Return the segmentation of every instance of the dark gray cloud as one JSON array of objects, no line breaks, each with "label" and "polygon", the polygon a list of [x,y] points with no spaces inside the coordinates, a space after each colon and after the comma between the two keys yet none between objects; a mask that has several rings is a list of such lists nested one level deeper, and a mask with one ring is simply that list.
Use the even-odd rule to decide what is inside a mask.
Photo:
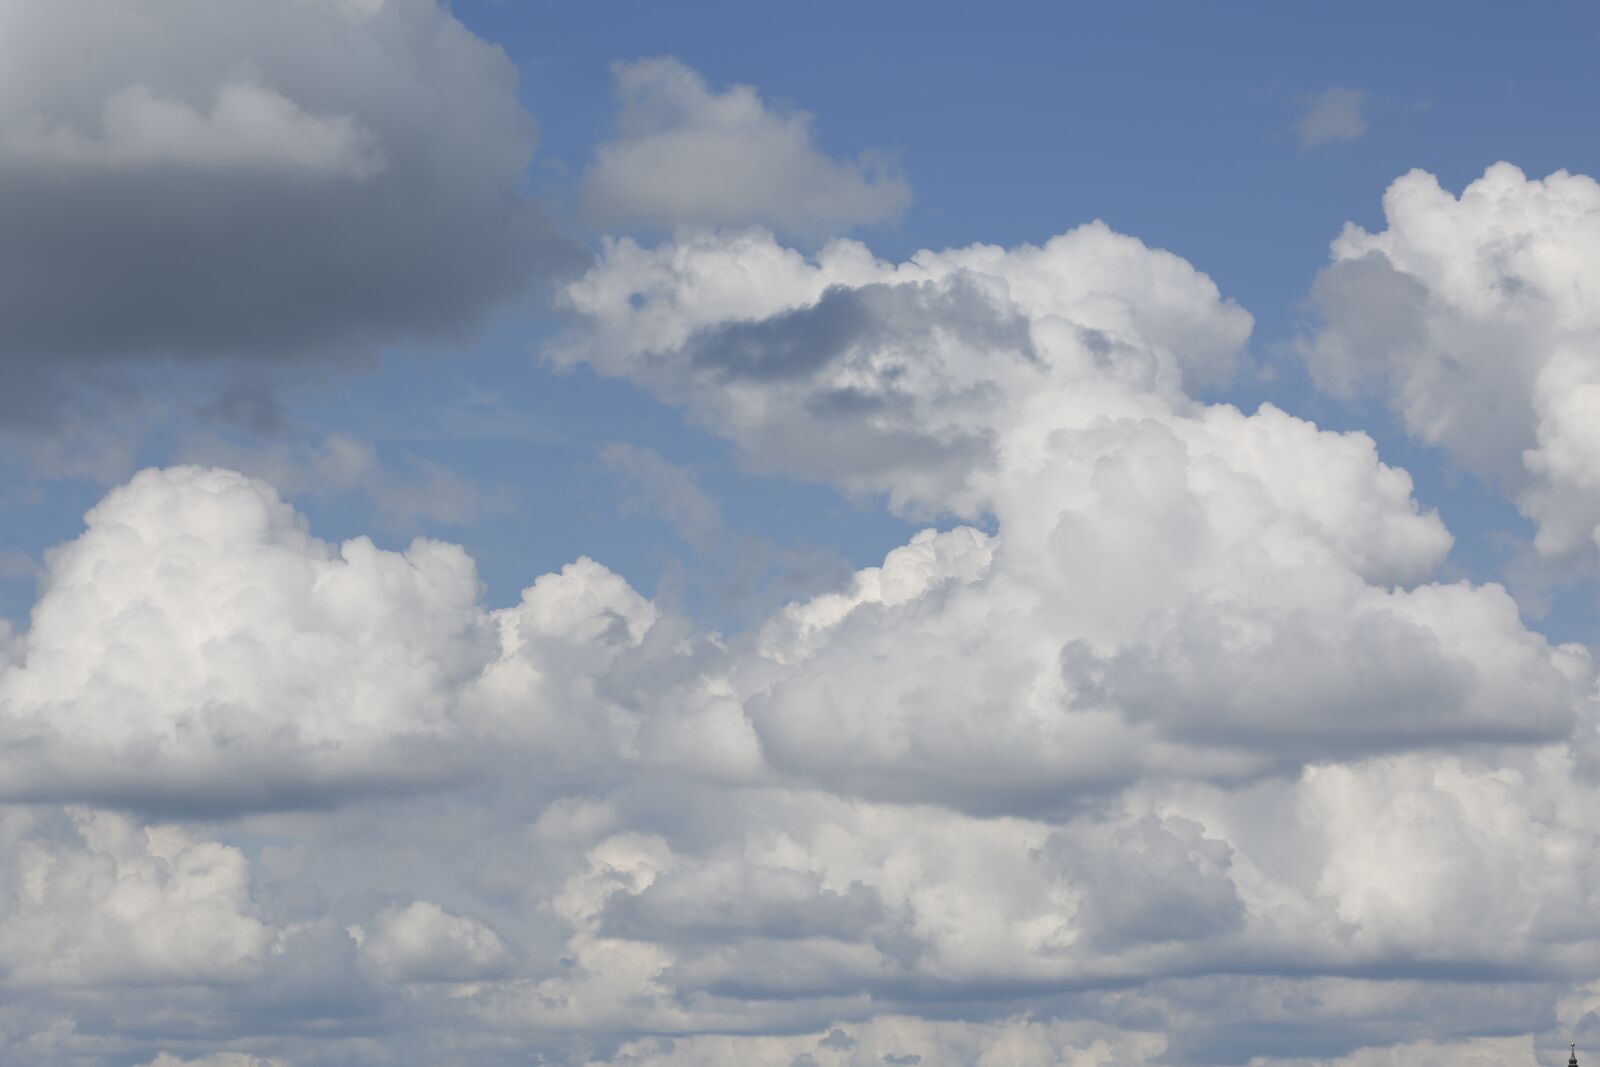
[{"label": "dark gray cloud", "polygon": [[58,381],[141,356],[282,363],[347,360],[397,340],[446,338],[470,328],[487,309],[583,259],[521,190],[536,127],[515,98],[515,71],[497,48],[475,37],[432,0],[357,3],[267,4],[181,0],[134,6],[95,0],[87,5],[7,4],[0,11],[0,243],[0,356],[10,369],[6,416],[15,419],[65,401]]},{"label": "dark gray cloud", "polygon": [[[692,336],[685,346],[693,365],[721,372],[728,378],[770,383],[810,378],[833,361],[847,358],[854,351],[869,351],[891,345],[913,352],[945,339],[995,354],[998,360],[1014,354],[1036,360],[1026,316],[991,300],[969,279],[958,276],[947,283],[917,282],[830,287],[813,304],[759,320],[732,322],[709,327]],[[892,394],[897,374],[892,366],[886,369],[879,387]]]},{"label": "dark gray cloud", "polygon": [[989,297],[972,281],[959,275],[947,280],[830,287],[814,303],[762,319],[725,322],[694,332],[680,350],[693,374],[716,384],[707,387],[752,395],[770,393],[760,437],[748,443],[754,465],[820,481],[845,480],[848,485],[879,485],[904,480],[932,487],[959,484],[993,463],[994,435],[989,428],[942,423],[929,409],[979,407],[995,400],[993,387],[984,380],[952,386],[939,398],[928,398],[918,365],[920,353],[941,349],[978,353],[997,364],[990,373],[1005,374],[1005,365],[1037,361],[1026,317]]}]

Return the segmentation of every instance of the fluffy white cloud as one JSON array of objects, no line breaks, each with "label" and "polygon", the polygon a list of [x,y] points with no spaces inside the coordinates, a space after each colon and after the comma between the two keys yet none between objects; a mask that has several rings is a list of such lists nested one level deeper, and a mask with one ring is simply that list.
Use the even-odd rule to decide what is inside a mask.
[{"label": "fluffy white cloud", "polygon": [[442,784],[466,771],[472,751],[490,738],[556,746],[551,759],[571,759],[582,730],[596,731],[594,759],[606,762],[623,750],[634,719],[617,709],[608,727],[594,681],[620,651],[637,646],[655,619],[654,609],[603,568],[585,559],[536,582],[518,606],[491,613],[480,602],[481,589],[472,560],[457,546],[417,539],[403,553],[380,549],[364,536],[334,546],[309,535],[305,522],[264,483],[231,471],[187,467],[144,471],[89,512],[84,534],[50,553],[33,619],[0,679],[0,734],[4,739],[5,793],[12,798],[84,798],[140,806],[248,808],[316,804],[345,792]]},{"label": "fluffy white cloud", "polygon": [[142,827],[118,815],[80,811],[56,819],[40,812],[7,811],[0,818],[4,857],[0,863],[0,982],[14,992],[39,987],[90,987],[123,984],[232,982],[257,972],[272,944],[272,932],[259,918],[249,892],[249,867],[238,849],[198,839],[176,826]]},{"label": "fluffy white cloud", "polygon": [[1600,525],[1600,360],[1600,316],[1593,264],[1600,259],[1600,183],[1562,171],[1534,181],[1510,164],[1499,163],[1454,197],[1432,175],[1416,170],[1393,183],[1383,198],[1387,227],[1376,234],[1348,225],[1333,246],[1332,263],[1320,276],[1312,293],[1325,322],[1305,348],[1313,372],[1323,386],[1347,394],[1367,385],[1380,387],[1411,434],[1445,449],[1465,467],[1511,488],[1523,513],[1537,524],[1536,548],[1549,557],[1568,557],[1593,550]]},{"label": "fluffy white cloud", "polygon": [[219,469],[177,468],[142,473],[89,512],[85,534],[51,554],[21,663],[0,677],[8,792],[13,797],[57,793],[183,802],[186,793],[200,802],[280,803],[338,781],[380,784],[447,774],[421,746],[451,737],[450,696],[492,655],[478,607],[479,585],[471,560],[455,547],[417,540],[404,554],[380,550],[364,537],[335,547],[309,536],[301,519],[265,484]]},{"label": "fluffy white cloud", "polygon": [[897,266],[877,262],[861,244],[836,241],[810,262],[759,232],[694,235],[649,251],[622,240],[566,296],[588,320],[551,354],[637,379],[739,444],[756,463],[885,494],[899,510],[994,516],[996,536],[960,531],[922,540],[857,579],[855,591],[794,608],[763,639],[762,654],[783,669],[742,674],[747,712],[768,758],[781,768],[869,794],[1012,808],[1059,802],[1154,772],[1232,778],[1277,772],[1306,759],[1466,741],[1530,741],[1563,737],[1589,678],[1582,649],[1554,649],[1522,626],[1513,603],[1497,587],[1423,585],[1451,546],[1447,531],[1411,499],[1409,477],[1382,464],[1364,434],[1330,434],[1267,405],[1253,415],[1194,401],[1189,390],[1225,379],[1251,321],[1187,263],[1093,224],[1034,247],[923,252]]},{"label": "fluffy white cloud", "polygon": [[[709,844],[700,832],[640,834],[625,811],[612,811],[558,897],[581,976],[503,986],[486,1018],[539,1030],[602,1029],[631,1017],[662,1033],[814,1026],[963,998],[1000,981],[1033,990],[1139,988],[1138,995],[1090,992],[1085,1014],[1166,1019],[1174,1062],[1245,1060],[1263,1045],[1253,1026],[1322,1003],[1309,1025],[1335,1054],[1410,1038],[1419,1018],[1440,1019],[1436,984],[1418,980],[1386,1023],[1351,1025],[1391,977],[1418,973],[1523,974],[1545,961],[1584,974],[1595,929],[1586,914],[1596,828],[1584,814],[1594,713],[1589,655],[1532,634],[1499,587],[1431,582],[1452,540],[1363,434],[1331,434],[1268,405],[1251,414],[1193,399],[1195,386],[1224,377],[1250,323],[1188,265],[1092,226],[1033,249],[922,253],[895,267],[844,241],[807,260],[760,233],[695,234],[652,250],[619,241],[567,298],[589,320],[551,354],[637,380],[737,442],[756,462],[886,496],[901,510],[990,515],[995,530],[926,531],[839,590],[787,607],[729,664],[728,682],[772,769],[808,790],[742,794],[739,827]],[[725,1056],[786,1061],[841,1052],[750,1037],[633,1045],[620,1062]],[[1454,1017],[1523,1034],[1549,991],[1480,1003]],[[1195,994],[1187,976],[1224,970],[1260,974],[1225,993]],[[946,444],[977,442],[952,461]]]},{"label": "fluffy white cloud", "polygon": [[[764,649],[787,669],[761,681],[748,706],[769,757],[783,766],[871,792],[986,805],[1043,803],[1110,786],[1145,772],[1235,777],[1279,769],[1285,761],[1466,740],[1532,740],[1564,737],[1588,682],[1588,658],[1580,648],[1555,649],[1523,627],[1511,600],[1496,587],[1378,585],[1362,574],[1419,576],[1443,546],[1436,521],[1417,515],[1403,494],[1385,519],[1412,536],[1371,542],[1378,525],[1356,516],[1349,525],[1321,530],[1301,511],[1276,508],[1262,482],[1149,426],[1102,427],[1075,476],[1029,492],[1018,504],[1032,511],[1052,499],[1041,530],[1018,529],[1008,508],[994,539],[961,529],[898,551],[881,570],[862,575],[852,598],[824,597],[770,627]],[[1299,423],[1306,453],[1293,464],[1282,449],[1274,455],[1294,485],[1329,467],[1321,434]],[[1293,420],[1268,410],[1249,419],[1228,415],[1241,431]],[[881,601],[871,594],[886,574],[897,577]],[[908,570],[921,588],[902,593]]]},{"label": "fluffy white cloud", "polygon": [[370,933],[357,927],[363,961],[388,978],[404,981],[464,981],[491,976],[505,968],[510,958],[506,945],[494,931],[474,918],[450,914],[433,902],[415,901],[405,907],[387,909],[378,916]]},{"label": "fluffy white cloud", "polygon": [[584,177],[586,204],[593,215],[608,224],[658,226],[767,224],[794,235],[832,234],[856,225],[896,219],[910,203],[910,188],[885,161],[838,162],[824,155],[814,143],[810,115],[770,108],[751,86],[735,85],[720,93],[711,90],[702,76],[673,57],[616,64],[614,72],[620,105],[618,139],[600,145]]}]

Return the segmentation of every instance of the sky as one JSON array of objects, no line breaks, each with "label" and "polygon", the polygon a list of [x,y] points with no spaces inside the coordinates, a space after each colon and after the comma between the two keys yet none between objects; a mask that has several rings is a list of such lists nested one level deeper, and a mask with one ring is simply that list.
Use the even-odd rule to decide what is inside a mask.
[{"label": "sky", "polygon": [[1600,1043],[1600,182],[1592,7],[1487,5],[553,4],[497,0],[0,0],[0,1062],[91,1067],[1129,1067],[1548,1065]]}]

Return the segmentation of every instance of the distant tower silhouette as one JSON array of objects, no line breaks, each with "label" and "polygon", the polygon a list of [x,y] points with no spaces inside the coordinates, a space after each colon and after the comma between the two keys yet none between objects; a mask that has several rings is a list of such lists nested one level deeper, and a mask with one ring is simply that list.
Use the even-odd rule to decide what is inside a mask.
[{"label": "distant tower silhouette", "polygon": [[1578,1063],[1575,1052],[1575,1043],[1571,1045],[1572,1052],[1568,1063],[1568,1067],[1578,1067]]}]

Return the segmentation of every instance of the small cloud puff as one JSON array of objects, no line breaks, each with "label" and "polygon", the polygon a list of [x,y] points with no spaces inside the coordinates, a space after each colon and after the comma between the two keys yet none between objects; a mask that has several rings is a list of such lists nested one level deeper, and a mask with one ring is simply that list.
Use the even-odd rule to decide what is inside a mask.
[{"label": "small cloud puff", "polygon": [[722,226],[761,223],[793,235],[814,236],[898,218],[912,199],[907,183],[888,162],[866,158],[855,162],[832,160],[816,146],[809,114],[777,110],[764,102],[753,87],[738,84],[720,93],[711,90],[702,76],[673,57],[665,57],[615,65],[614,71],[620,104],[619,139],[600,145],[585,177],[585,197],[590,214],[607,225],[665,227],[699,224]]},{"label": "small cloud puff", "polygon": [[510,953],[498,934],[477,919],[450,914],[433,902],[415,901],[405,907],[384,910],[370,934],[363,932],[359,939],[363,961],[384,977],[405,982],[466,981],[483,978],[500,972],[510,960]]},{"label": "small cloud puff", "polygon": [[1363,112],[1369,96],[1365,91],[1346,88],[1329,88],[1311,100],[1307,109],[1294,124],[1303,149],[1329,142],[1354,140],[1366,133],[1367,125]]}]

